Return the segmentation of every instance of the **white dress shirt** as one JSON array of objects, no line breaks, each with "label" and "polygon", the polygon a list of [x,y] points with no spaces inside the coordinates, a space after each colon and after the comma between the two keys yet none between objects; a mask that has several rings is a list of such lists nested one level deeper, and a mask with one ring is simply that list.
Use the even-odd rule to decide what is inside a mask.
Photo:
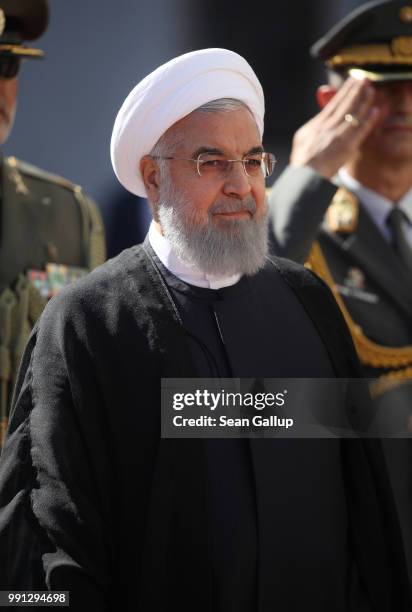
[{"label": "white dress shirt", "polygon": [[214,289],[218,289],[236,284],[241,277],[241,273],[230,276],[222,276],[204,273],[198,268],[193,265],[187,263],[180,259],[173,249],[169,241],[161,234],[157,230],[152,220],[149,230],[148,236],[150,244],[163,265],[173,274],[184,282],[195,286]]},{"label": "white dress shirt", "polygon": [[391,230],[387,222],[388,217],[395,204],[406,215],[404,231],[405,236],[412,249],[412,187],[396,204],[371,189],[364,186],[351,176],[345,168],[341,168],[338,173],[338,177],[339,183],[353,193],[359,200],[381,232],[387,241],[391,243]]}]

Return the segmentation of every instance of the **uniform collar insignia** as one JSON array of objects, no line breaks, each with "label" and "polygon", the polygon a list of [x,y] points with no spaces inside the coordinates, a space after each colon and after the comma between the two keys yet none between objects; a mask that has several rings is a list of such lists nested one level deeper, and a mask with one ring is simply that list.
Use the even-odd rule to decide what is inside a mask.
[{"label": "uniform collar insignia", "polygon": [[352,193],[341,186],[336,193],[326,213],[326,219],[327,225],[330,231],[336,233],[351,233],[357,230],[359,213],[359,201]]},{"label": "uniform collar insignia", "polygon": [[17,160],[13,157],[7,158],[7,162],[9,169],[9,177],[14,186],[16,193],[20,194],[25,196],[29,194],[29,190],[23,179],[18,167]]}]

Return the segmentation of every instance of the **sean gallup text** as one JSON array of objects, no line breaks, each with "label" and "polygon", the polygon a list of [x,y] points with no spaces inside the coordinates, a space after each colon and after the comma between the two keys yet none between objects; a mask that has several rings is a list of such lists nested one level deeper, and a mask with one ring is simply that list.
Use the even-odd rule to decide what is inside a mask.
[{"label": "sean gallup text", "polygon": [[230,418],[224,415],[218,417],[214,417],[202,415],[196,418],[188,418],[181,415],[176,415],[173,419],[173,425],[176,427],[217,427],[240,428],[260,427],[263,428],[283,428],[288,429],[293,426],[294,422],[293,418],[280,418],[276,415],[272,415],[268,417],[264,417],[261,415],[255,415],[252,417]]}]

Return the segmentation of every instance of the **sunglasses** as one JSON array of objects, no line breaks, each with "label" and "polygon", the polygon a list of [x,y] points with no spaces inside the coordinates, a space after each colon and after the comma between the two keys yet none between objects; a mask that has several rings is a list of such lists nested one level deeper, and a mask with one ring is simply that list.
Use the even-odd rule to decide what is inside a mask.
[{"label": "sunglasses", "polygon": [[6,79],[10,79],[14,78],[17,74],[19,70],[21,62],[21,58],[13,55],[0,55],[0,78]]}]

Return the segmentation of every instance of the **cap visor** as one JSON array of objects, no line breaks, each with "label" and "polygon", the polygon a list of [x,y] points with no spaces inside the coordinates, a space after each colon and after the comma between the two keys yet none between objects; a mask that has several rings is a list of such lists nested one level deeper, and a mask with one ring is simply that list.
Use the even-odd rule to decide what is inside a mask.
[{"label": "cap visor", "polygon": [[19,45],[0,45],[0,55],[15,55],[24,58],[41,59],[46,55],[42,50],[34,48],[26,47]]},{"label": "cap visor", "polygon": [[384,82],[395,81],[412,80],[412,71],[390,72],[382,72],[370,71],[358,68],[352,68],[347,71],[347,74],[354,78],[359,80],[368,79],[374,82]]}]

